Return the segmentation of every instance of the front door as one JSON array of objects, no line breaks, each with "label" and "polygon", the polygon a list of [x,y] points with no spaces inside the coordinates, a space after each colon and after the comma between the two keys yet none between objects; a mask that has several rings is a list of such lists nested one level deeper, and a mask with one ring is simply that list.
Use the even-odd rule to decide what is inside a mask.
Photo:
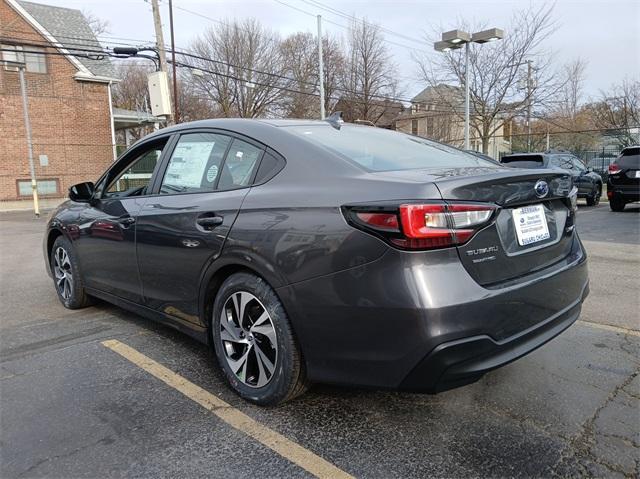
[{"label": "front door", "polygon": [[208,132],[192,132],[181,135],[169,159],[163,162],[164,176],[157,181],[154,194],[143,206],[137,219],[137,249],[139,266],[146,304],[150,307],[187,321],[199,324],[198,303],[200,280],[205,268],[220,255],[225,240],[249,189],[250,183],[263,150],[259,145],[223,134]]},{"label": "front door", "polygon": [[84,281],[86,286],[138,303],[142,302],[141,285],[137,265],[135,242],[135,223],[139,212],[147,199],[148,189],[154,172],[159,166],[159,160],[168,138],[162,138],[135,148],[124,157],[98,182],[94,199],[86,207],[81,215],[78,238],[74,244],[77,250]]}]

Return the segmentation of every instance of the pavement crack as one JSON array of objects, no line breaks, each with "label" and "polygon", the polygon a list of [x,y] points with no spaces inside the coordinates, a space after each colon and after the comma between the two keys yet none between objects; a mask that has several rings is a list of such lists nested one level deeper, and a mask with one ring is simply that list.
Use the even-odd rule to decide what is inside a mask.
[{"label": "pavement crack", "polygon": [[[616,472],[630,478],[635,476],[635,473],[625,469],[618,464],[613,464],[608,461],[597,456],[594,451],[598,437],[603,438],[607,437],[612,438],[616,438],[628,446],[637,449],[637,445],[627,438],[616,435],[597,431],[596,424],[597,420],[608,405],[611,404],[620,393],[629,394],[626,389],[637,376],[640,375],[640,368],[627,377],[625,381],[614,388],[614,389],[594,412],[592,416],[585,421],[580,430],[569,442],[568,447],[554,467],[555,471],[567,461],[574,458],[582,459],[586,459],[606,468],[610,471]],[[574,461],[581,466],[582,471],[580,475],[591,475],[584,465],[579,461]]]}]

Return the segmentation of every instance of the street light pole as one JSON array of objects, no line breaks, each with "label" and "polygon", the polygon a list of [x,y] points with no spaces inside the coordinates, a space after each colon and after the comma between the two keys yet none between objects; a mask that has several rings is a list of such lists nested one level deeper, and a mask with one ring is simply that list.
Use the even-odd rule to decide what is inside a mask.
[{"label": "street light pole", "polygon": [[465,45],[465,109],[464,132],[464,149],[469,151],[470,147],[470,108],[469,103],[470,103],[469,68],[469,41]]},{"label": "street light pole", "polygon": [[325,103],[324,80],[323,50],[322,39],[322,18],[320,14],[317,17],[318,40],[319,72],[320,113],[321,120],[324,120],[325,116]]},{"label": "street light pole", "polygon": [[25,125],[28,149],[28,156],[30,173],[34,208],[34,213],[37,219],[40,216],[38,194],[33,155],[33,148],[32,133],[28,109],[28,103],[26,86],[25,75],[24,76],[25,67],[24,63],[20,63],[18,66],[22,100],[24,121]]},{"label": "street light pole", "polygon": [[464,47],[465,49],[465,102],[464,125],[464,149],[470,150],[470,108],[469,104],[470,100],[469,48],[469,43],[477,43],[481,44],[501,39],[504,37],[504,33],[501,29],[495,28],[491,29],[471,34],[460,30],[455,30],[442,33],[442,40],[434,43],[435,50],[441,52],[446,52]]},{"label": "street light pole", "polygon": [[531,120],[532,98],[532,60],[527,60],[527,152],[531,152]]}]

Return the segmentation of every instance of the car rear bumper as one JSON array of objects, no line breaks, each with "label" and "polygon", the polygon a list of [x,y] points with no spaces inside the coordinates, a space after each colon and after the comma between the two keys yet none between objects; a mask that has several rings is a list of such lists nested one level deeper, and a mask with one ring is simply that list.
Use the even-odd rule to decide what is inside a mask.
[{"label": "car rear bumper", "polygon": [[617,196],[623,198],[626,202],[640,201],[640,179],[627,179],[623,182],[614,182],[610,179],[607,185],[608,197]]},{"label": "car rear bumper", "polygon": [[558,335],[570,326],[578,319],[581,309],[581,304],[589,293],[588,282],[580,299],[564,310],[535,326],[503,341],[496,341],[487,335],[466,338],[441,344],[428,354],[407,376],[400,385],[400,389],[411,391],[436,393],[471,383],[479,379],[487,372],[507,364],[538,348]]},{"label": "car rear bumper", "polygon": [[486,289],[472,279],[462,265],[456,251],[451,249],[427,252],[409,253],[391,249],[378,260],[343,271],[278,288],[278,292],[290,316],[306,360],[308,376],[312,381],[373,387],[435,392],[474,380],[487,371],[516,359],[540,346],[565,329],[577,319],[582,302],[588,293],[588,279],[586,255],[578,238],[575,234],[572,252],[562,261],[529,275]]}]

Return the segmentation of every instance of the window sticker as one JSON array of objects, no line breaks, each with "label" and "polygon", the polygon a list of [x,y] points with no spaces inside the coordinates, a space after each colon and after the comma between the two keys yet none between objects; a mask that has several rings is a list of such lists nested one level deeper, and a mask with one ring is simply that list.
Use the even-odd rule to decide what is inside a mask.
[{"label": "window sticker", "polygon": [[214,165],[213,165],[208,169],[207,173],[206,178],[209,183],[213,183],[215,180],[218,174],[218,166]]},{"label": "window sticker", "polygon": [[215,142],[210,141],[208,142],[197,142],[178,144],[166,172],[165,183],[187,188],[200,188],[204,171]]}]

